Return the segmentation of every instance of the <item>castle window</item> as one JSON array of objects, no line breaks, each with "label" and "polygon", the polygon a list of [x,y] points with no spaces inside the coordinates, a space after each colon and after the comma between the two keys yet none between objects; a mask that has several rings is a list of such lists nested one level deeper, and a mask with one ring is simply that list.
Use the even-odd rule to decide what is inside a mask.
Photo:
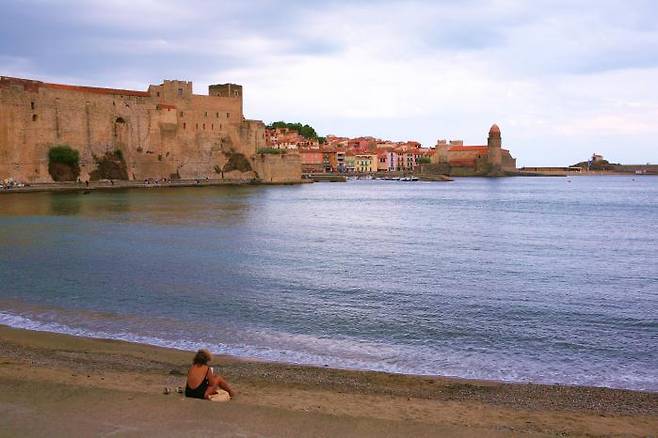
[{"label": "castle window", "polygon": [[183,94],[183,90],[184,89],[180,88],[178,90],[178,96],[182,96]]},{"label": "castle window", "polygon": [[234,95],[237,96],[239,96],[239,92],[236,90],[235,92],[234,90]]},{"label": "castle window", "polygon": [[214,130],[214,124],[211,124],[211,130]]},{"label": "castle window", "polygon": [[158,92],[156,93],[157,97],[160,97],[160,92]]},{"label": "castle window", "polygon": [[183,123],[183,129],[186,129],[186,123]]},{"label": "castle window", "polygon": [[204,114],[204,117],[207,117],[208,115],[208,114],[206,111]]},{"label": "castle window", "polygon": [[32,120],[33,122],[37,121],[38,117],[35,113],[32,117]]},{"label": "castle window", "polygon": [[198,122],[195,127],[196,130],[198,130]]},{"label": "castle window", "polygon": [[180,117],[182,118],[184,115],[183,111],[180,112]]},{"label": "castle window", "polygon": [[206,128],[206,124],[204,123],[202,126],[204,131]]},{"label": "castle window", "polygon": [[226,115],[228,119],[230,117],[230,113],[227,112]]},{"label": "castle window", "polygon": [[35,108],[35,103],[33,102],[31,102],[31,109],[34,110]]},{"label": "castle window", "polygon": [[219,118],[219,112],[216,113],[216,118]]}]

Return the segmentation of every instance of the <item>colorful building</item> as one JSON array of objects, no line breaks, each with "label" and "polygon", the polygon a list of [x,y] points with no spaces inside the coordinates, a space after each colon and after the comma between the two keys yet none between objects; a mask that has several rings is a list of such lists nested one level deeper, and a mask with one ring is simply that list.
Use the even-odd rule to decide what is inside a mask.
[{"label": "colorful building", "polygon": [[303,148],[299,148],[299,154],[303,173],[323,173],[324,171],[323,155],[321,149]]}]

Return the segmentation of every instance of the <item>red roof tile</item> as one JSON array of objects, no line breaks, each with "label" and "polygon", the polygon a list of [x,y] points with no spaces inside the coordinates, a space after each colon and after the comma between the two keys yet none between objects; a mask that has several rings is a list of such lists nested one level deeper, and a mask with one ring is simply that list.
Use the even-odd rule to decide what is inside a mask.
[{"label": "red roof tile", "polygon": [[484,145],[482,146],[454,146],[448,149],[449,152],[487,152],[488,150],[488,146]]}]

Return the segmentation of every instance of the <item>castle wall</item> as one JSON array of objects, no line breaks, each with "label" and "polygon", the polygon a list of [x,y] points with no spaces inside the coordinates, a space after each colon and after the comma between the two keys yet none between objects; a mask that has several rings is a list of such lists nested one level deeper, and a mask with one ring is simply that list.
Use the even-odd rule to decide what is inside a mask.
[{"label": "castle wall", "polygon": [[502,151],[501,162],[501,166],[503,170],[514,171],[516,170],[516,159],[512,157],[509,151],[504,149]]},{"label": "castle wall", "polygon": [[301,169],[301,162],[299,154],[292,154],[258,154],[255,160],[255,169],[262,182],[267,183],[290,183],[299,182],[302,176]]},{"label": "castle wall", "polygon": [[[52,84],[11,78],[0,77],[0,179],[12,178],[25,182],[52,182],[48,169],[48,150],[55,145],[66,144],[80,152],[81,179],[86,180],[97,165],[97,159],[108,153],[120,150],[126,162],[129,180],[170,177],[191,178],[217,178],[217,168],[222,169],[231,154],[243,154],[253,166],[257,148],[265,145],[263,122],[243,120],[242,87],[232,84],[210,86],[211,96],[193,95],[191,82],[169,81],[150,86],[148,91],[120,90]],[[253,177],[253,173],[228,172],[225,178],[247,179]],[[279,178],[274,173],[271,178]]]}]

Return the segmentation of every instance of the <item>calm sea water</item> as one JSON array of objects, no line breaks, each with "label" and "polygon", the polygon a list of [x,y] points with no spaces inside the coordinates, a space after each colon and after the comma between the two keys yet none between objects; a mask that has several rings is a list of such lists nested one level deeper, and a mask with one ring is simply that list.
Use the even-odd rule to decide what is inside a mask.
[{"label": "calm sea water", "polygon": [[596,385],[658,391],[658,177],[578,177],[556,178],[461,179],[451,183],[408,183],[389,181],[363,181],[278,187],[227,187],[96,192],[89,194],[39,194],[0,196],[0,323],[18,327],[129,340],[188,349],[209,345],[213,350],[240,356],[290,362],[418,374],[433,374],[512,381]]}]

